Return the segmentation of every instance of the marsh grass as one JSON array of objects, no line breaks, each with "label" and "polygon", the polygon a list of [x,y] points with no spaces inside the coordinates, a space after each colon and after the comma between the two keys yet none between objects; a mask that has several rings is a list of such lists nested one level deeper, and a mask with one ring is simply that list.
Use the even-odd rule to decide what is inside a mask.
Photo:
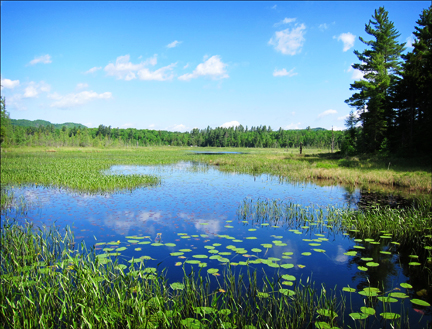
[{"label": "marsh grass", "polygon": [[[217,166],[219,170],[257,175],[267,173],[292,182],[303,182],[307,181],[320,182],[327,181],[326,185],[339,184],[367,188],[373,183],[391,189],[395,187],[404,188],[411,191],[430,192],[432,188],[432,169],[427,159],[405,159],[399,158],[361,157],[341,158],[339,154],[325,153],[316,149],[304,149],[304,154],[299,155],[297,149],[218,148],[158,147],[142,147],[122,149],[66,148],[58,148],[53,152],[47,148],[26,148],[1,149],[2,167],[1,171],[3,184],[40,184],[66,187],[91,191],[115,189],[115,184],[119,184],[118,188],[130,189],[147,184],[155,183],[155,179],[147,177],[125,177],[109,178],[105,177],[100,173],[113,165],[151,165],[175,163],[181,161],[195,161]],[[217,152],[222,150],[242,152],[246,154],[214,154],[210,156],[192,152],[197,151]]]},{"label": "marsh grass", "polygon": [[[202,271],[188,273],[185,268],[182,282],[168,283],[165,270],[145,267],[143,262],[128,267],[120,265],[114,257],[107,257],[105,262],[100,262],[92,250],[82,253],[73,252],[74,240],[70,229],[61,234],[55,227],[35,230],[28,222],[24,227],[8,220],[2,227],[0,294],[2,302],[0,310],[0,322],[7,328],[101,328],[300,328],[344,328],[348,319],[346,315],[347,308],[346,293],[336,289],[318,288],[308,277],[303,283],[300,279],[291,289],[286,289],[278,272],[273,278],[264,275],[263,282],[258,282],[256,272],[236,273],[228,266],[222,276],[214,276]],[[367,328],[380,321],[375,316],[366,321],[350,323],[355,328]],[[407,318],[400,318],[391,322],[396,328],[406,324]]]},{"label": "marsh grass", "polygon": [[[0,321],[7,328],[68,328],[72,327],[87,328],[95,327],[116,328],[245,328],[284,327],[306,328],[315,321],[317,308],[331,307],[336,310],[340,305],[333,299],[322,294],[317,296],[313,285],[300,283],[291,290],[283,289],[281,284],[266,277],[264,283],[258,284],[256,274],[248,271],[246,275],[235,275],[229,267],[220,280],[204,276],[201,272],[184,273],[183,282],[168,284],[163,271],[145,267],[143,263],[133,264],[128,268],[122,267],[113,258],[101,264],[93,252],[78,254],[72,250],[74,242],[71,232],[67,230],[62,234],[54,228],[36,230],[28,223],[23,227],[7,221],[2,228],[1,273],[0,297],[3,302],[0,312]],[[218,288],[211,290],[209,280],[218,281]]]},{"label": "marsh grass", "polygon": [[342,209],[331,206],[325,207],[303,206],[290,202],[285,202],[280,200],[262,199],[255,200],[246,198],[236,211],[240,220],[249,220],[255,223],[269,223],[269,225],[283,225],[290,228],[298,228],[305,225],[313,225],[316,230],[328,230],[334,233],[349,232],[355,232],[357,237],[364,238],[371,238],[379,236],[384,233],[389,234],[400,243],[408,242],[421,241],[432,236],[432,202],[428,200],[422,200],[417,202],[410,207],[400,208],[383,207],[378,205],[363,209]]}]

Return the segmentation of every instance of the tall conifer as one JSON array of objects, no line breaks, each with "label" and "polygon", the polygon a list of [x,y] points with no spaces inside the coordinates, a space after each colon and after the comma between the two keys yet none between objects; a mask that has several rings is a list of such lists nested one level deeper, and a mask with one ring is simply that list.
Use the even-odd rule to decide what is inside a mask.
[{"label": "tall conifer", "polygon": [[363,79],[356,81],[351,85],[350,90],[359,90],[348,99],[345,102],[351,106],[355,107],[359,113],[359,120],[362,125],[362,146],[360,151],[370,152],[374,152],[380,149],[380,147],[386,144],[384,140],[389,126],[393,124],[394,116],[390,102],[389,89],[396,81],[397,75],[400,73],[401,65],[400,55],[404,49],[404,43],[400,44],[396,40],[400,35],[395,28],[393,22],[389,21],[387,12],[384,7],[380,7],[365,26],[366,33],[374,37],[374,40],[366,41],[361,37],[358,39],[371,48],[360,52],[355,49],[354,53],[362,63],[353,64],[352,67],[359,70],[364,74]]}]

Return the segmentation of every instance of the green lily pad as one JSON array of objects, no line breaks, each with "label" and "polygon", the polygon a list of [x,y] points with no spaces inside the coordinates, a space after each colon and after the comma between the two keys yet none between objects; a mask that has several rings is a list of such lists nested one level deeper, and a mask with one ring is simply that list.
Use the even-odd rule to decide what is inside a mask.
[{"label": "green lily pad", "polygon": [[422,263],[415,262],[412,262],[408,263],[408,265],[413,266],[420,266],[421,264]]},{"label": "green lily pad", "polygon": [[119,247],[121,248],[117,248],[116,251],[117,252],[123,251],[127,249],[126,247]]},{"label": "green lily pad", "polygon": [[184,254],[183,252],[174,252],[169,254],[172,256],[180,256]]},{"label": "green lily pad", "polygon": [[304,252],[302,253],[301,254],[301,255],[305,256],[309,256],[313,253],[309,252]]},{"label": "green lily pad", "polygon": [[389,297],[388,296],[384,297],[385,296],[381,296],[376,298],[382,302],[387,303],[393,303],[399,301],[395,298]]},{"label": "green lily pad", "polygon": [[260,245],[267,249],[272,248],[272,244],[262,244]]},{"label": "green lily pad", "polygon": [[380,314],[384,319],[392,320],[400,318],[400,315],[395,313],[387,312],[385,312]]},{"label": "green lily pad", "polygon": [[327,252],[323,249],[312,249],[316,252],[323,253]]},{"label": "green lily pad", "polygon": [[208,256],[206,255],[193,255],[192,257],[201,259],[206,258],[208,258]]},{"label": "green lily pad", "polygon": [[258,248],[254,248],[250,250],[253,252],[254,252],[258,253],[262,251],[262,250]]},{"label": "green lily pad", "polygon": [[294,264],[282,264],[279,266],[285,269],[289,269],[294,267]]},{"label": "green lily pad", "polygon": [[427,307],[431,306],[432,305],[427,302],[419,299],[411,299],[413,300],[409,300],[413,303],[417,305]]},{"label": "green lily pad", "polygon": [[187,260],[186,263],[191,264],[198,264],[201,262],[198,260]]},{"label": "green lily pad", "polygon": [[165,244],[161,243],[153,243],[150,245],[155,246],[162,246]]},{"label": "green lily pad", "polygon": [[374,308],[368,307],[361,307],[361,312],[365,314],[372,315],[374,315],[376,312]]},{"label": "green lily pad", "polygon": [[284,275],[282,275],[282,279],[289,281],[294,281],[296,280],[295,276],[286,274]]},{"label": "green lily pad", "polygon": [[357,252],[355,251],[347,251],[349,252],[344,253],[344,255],[351,256],[356,256]]},{"label": "green lily pad", "polygon": [[333,319],[338,316],[337,313],[331,310],[325,309],[319,309],[318,308],[317,313],[323,316],[328,317],[332,319]]},{"label": "green lily pad", "polygon": [[281,288],[280,290],[279,288],[279,292],[287,296],[291,296],[295,295],[295,292],[289,289],[287,289]]},{"label": "green lily pad", "polygon": [[183,290],[185,286],[183,286],[185,285],[179,282],[175,282],[171,284],[170,283],[170,287],[174,290]]},{"label": "green lily pad", "polygon": [[379,263],[373,262],[368,262],[367,261],[366,266],[371,267],[375,267],[379,266]]},{"label": "green lily pad", "polygon": [[400,286],[404,288],[411,289],[413,288],[413,286],[407,283],[401,283]]},{"label": "green lily pad", "polygon": [[392,292],[394,293],[389,293],[388,296],[391,297],[396,298],[400,298],[405,299],[403,298],[408,298],[409,296],[404,293],[398,292]]},{"label": "green lily pad", "polygon": [[356,289],[355,288],[347,287],[343,287],[342,290],[348,292],[356,292]]},{"label": "green lily pad", "polygon": [[218,270],[220,269],[213,268],[211,268],[206,271],[210,274],[214,274],[220,271]]},{"label": "green lily pad", "polygon": [[360,313],[349,313],[350,317],[354,320],[361,320],[366,319],[369,315],[370,314]]},{"label": "green lily pad", "polygon": [[165,243],[165,246],[170,247],[174,247],[177,245],[173,243]]}]

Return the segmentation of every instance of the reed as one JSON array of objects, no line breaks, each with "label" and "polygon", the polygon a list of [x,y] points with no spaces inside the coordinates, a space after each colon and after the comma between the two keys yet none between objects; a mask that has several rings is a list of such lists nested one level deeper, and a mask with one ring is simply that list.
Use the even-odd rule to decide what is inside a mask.
[{"label": "reed", "polygon": [[[182,282],[169,283],[163,271],[145,267],[143,262],[126,267],[113,258],[108,258],[106,262],[100,262],[93,250],[87,251],[84,245],[80,254],[73,250],[74,240],[70,230],[61,233],[54,227],[35,230],[30,223],[21,226],[12,221],[7,221],[2,228],[0,295],[1,300],[0,319],[5,328],[90,328],[94,327],[115,328],[307,328],[313,326],[320,328],[343,328],[348,320],[355,327],[366,327],[363,322],[353,322],[346,317],[346,293],[334,289],[330,290],[323,286],[319,290],[309,278],[304,282],[300,281],[289,289],[282,285],[283,278],[278,273],[272,278],[265,275],[262,282],[258,282],[256,272],[234,273],[229,266],[220,278],[198,272],[185,273]],[[392,323],[398,327],[408,320],[402,318]],[[380,321],[371,318],[368,326]]]}]

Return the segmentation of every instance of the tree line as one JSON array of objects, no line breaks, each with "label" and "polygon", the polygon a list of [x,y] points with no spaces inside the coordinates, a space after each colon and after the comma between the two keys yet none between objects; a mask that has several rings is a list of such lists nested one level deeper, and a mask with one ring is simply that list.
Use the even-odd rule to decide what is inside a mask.
[{"label": "tree line", "polygon": [[263,126],[249,128],[241,126],[226,128],[221,127],[201,129],[196,128],[189,132],[176,132],[130,128],[124,129],[101,125],[97,128],[77,127],[69,128],[64,126],[60,129],[52,125],[46,125],[25,127],[13,125],[7,122],[9,116],[2,105],[2,130],[4,127],[3,141],[2,146],[48,146],[111,147],[162,146],[162,145],[181,146],[220,147],[296,148],[300,146],[313,148],[330,149],[333,141],[334,149],[339,150],[343,139],[343,132],[326,130],[321,128],[312,129],[309,127],[302,130],[286,130],[280,129],[274,132],[271,127]]},{"label": "tree line", "polygon": [[366,153],[377,153],[385,155],[395,152],[401,155],[409,155],[432,154],[432,50],[432,5],[428,9],[424,9],[416,23],[414,34],[415,38],[412,51],[404,54],[406,44],[398,42],[400,35],[388,17],[388,12],[382,7],[375,11],[365,28],[365,32],[373,38],[371,40],[359,39],[368,47],[362,52],[354,51],[360,62],[351,67],[362,72],[363,78],[352,83],[350,89],[356,92],[345,102],[353,108],[346,122],[347,129],[342,146],[342,152],[347,154]]}]

